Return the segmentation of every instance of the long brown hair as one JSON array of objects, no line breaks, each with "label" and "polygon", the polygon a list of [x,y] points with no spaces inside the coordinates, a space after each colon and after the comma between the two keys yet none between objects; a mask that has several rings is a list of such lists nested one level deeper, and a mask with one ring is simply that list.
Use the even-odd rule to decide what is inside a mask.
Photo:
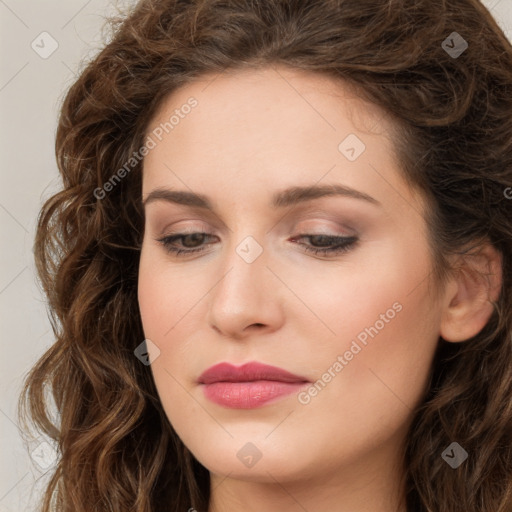
[{"label": "long brown hair", "polygon": [[[432,204],[428,219],[436,276],[442,278],[449,270],[446,257],[488,239],[503,255],[503,289],[488,324],[478,335],[464,343],[451,344],[440,339],[424,401],[415,411],[405,452],[408,511],[414,512],[503,512],[512,510],[512,221],[511,209],[512,185],[512,47],[489,12],[475,0],[141,0],[128,14],[112,20],[112,38],[84,69],[69,90],[62,106],[56,138],[56,156],[63,183],[63,190],[46,200],[39,216],[34,253],[40,279],[47,297],[56,341],[31,370],[20,398],[20,421],[29,415],[41,431],[55,441],[60,455],[46,492],[42,511],[104,512],[208,510],[210,473],[196,461],[173,430],[161,406],[149,368],[133,355],[144,338],[137,301],[137,273],[144,221],[141,205],[141,160],[124,167],[145,143],[147,124],[164,98],[172,91],[206,73],[279,64],[326,75],[354,86],[363,98],[380,106],[394,122],[393,139],[404,177],[427,196]],[[466,462],[454,471],[440,455],[455,440],[470,454]],[[60,420],[51,419],[45,390],[52,392]],[[122,179],[104,185],[123,167]],[[462,38],[469,46],[458,56],[450,48],[464,49]]]}]

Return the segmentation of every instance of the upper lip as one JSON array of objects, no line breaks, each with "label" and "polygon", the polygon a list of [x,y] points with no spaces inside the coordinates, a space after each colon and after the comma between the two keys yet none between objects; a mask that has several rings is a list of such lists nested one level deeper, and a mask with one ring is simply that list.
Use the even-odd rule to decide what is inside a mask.
[{"label": "upper lip", "polygon": [[212,366],[202,373],[197,382],[203,384],[209,384],[217,382],[248,382],[261,380],[276,381],[290,383],[310,382],[306,378],[291,373],[283,369],[277,367],[255,362],[247,363],[241,366],[236,366],[227,362],[223,362]]}]

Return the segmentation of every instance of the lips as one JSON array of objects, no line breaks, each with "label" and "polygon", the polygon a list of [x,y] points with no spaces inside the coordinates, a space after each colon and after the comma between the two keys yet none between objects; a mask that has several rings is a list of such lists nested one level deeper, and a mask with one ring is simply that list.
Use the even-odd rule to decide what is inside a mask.
[{"label": "lips", "polygon": [[293,374],[283,369],[273,366],[252,362],[238,367],[228,363],[220,363],[208,369],[199,377],[198,382],[202,387],[206,398],[219,405],[230,408],[241,409],[249,409],[261,406],[277,399],[298,391],[310,382],[304,377]]},{"label": "lips", "polygon": [[309,382],[305,378],[291,373],[280,368],[259,363],[254,362],[238,367],[228,363],[220,363],[208,369],[199,377],[198,381],[203,384],[210,384],[216,382],[248,382],[262,380],[292,383],[303,382]]}]

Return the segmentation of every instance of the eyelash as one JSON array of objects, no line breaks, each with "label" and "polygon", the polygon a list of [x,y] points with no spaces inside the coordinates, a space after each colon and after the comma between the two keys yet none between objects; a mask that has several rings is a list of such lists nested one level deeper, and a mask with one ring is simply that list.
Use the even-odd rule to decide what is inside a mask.
[{"label": "eyelash", "polygon": [[[293,240],[304,238],[321,237],[339,242],[341,242],[333,247],[318,248],[302,244],[298,244],[303,246],[305,252],[312,253],[316,255],[320,254],[325,256],[334,255],[338,255],[349,251],[358,240],[356,236],[343,237],[319,234],[313,234],[309,235],[305,234],[293,238]],[[186,256],[193,253],[199,253],[205,251],[204,246],[192,249],[181,249],[171,245],[176,239],[182,239],[187,236],[196,235],[202,235],[211,236],[206,233],[200,232],[196,232],[192,233],[180,233],[163,237],[164,238],[157,239],[164,247],[166,251],[177,256]]]}]

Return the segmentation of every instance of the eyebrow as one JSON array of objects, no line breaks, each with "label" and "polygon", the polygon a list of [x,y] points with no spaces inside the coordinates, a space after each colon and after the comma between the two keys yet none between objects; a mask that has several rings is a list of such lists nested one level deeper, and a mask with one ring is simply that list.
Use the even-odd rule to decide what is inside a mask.
[{"label": "eyebrow", "polygon": [[[277,192],[272,196],[271,205],[275,208],[281,208],[298,204],[307,201],[323,197],[334,196],[339,196],[353,198],[365,201],[376,206],[382,206],[380,202],[367,194],[352,188],[338,184],[325,184],[327,185],[305,187],[295,186]],[[159,187],[149,193],[143,202],[144,209],[149,204],[156,201],[162,201],[214,211],[214,208],[209,198],[205,195],[188,191],[174,190]]]}]

